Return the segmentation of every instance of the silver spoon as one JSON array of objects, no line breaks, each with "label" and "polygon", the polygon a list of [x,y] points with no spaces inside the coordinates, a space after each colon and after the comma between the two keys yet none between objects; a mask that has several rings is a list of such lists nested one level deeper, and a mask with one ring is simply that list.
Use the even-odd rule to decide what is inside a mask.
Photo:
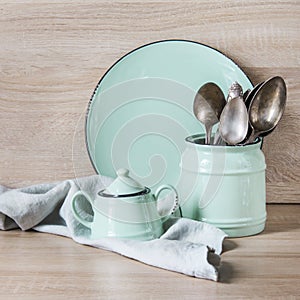
[{"label": "silver spoon", "polygon": [[[240,84],[236,81],[234,82],[233,82],[229,88],[228,92],[227,101],[228,102],[237,97],[243,97],[243,90]],[[224,141],[222,141],[222,139],[220,135],[219,128],[218,128],[215,134],[213,143],[216,145],[222,145],[222,142],[224,145]]]},{"label": "silver spoon", "polygon": [[239,143],[244,140],[248,130],[248,115],[246,107],[242,97],[238,96],[227,103],[222,112],[220,119],[220,123],[219,128],[222,139],[230,145],[235,145]]},{"label": "silver spoon", "polygon": [[245,103],[246,101],[246,100],[251,91],[251,89],[247,89],[243,94],[243,99]]},{"label": "silver spoon", "polygon": [[[251,102],[253,98],[258,90],[262,85],[265,82],[261,82],[254,86],[252,90],[247,90],[250,92],[248,92],[245,97],[245,92],[243,96],[244,100],[247,109],[248,111]],[[253,130],[249,122],[248,124],[248,130],[245,138],[244,141],[241,142],[241,144],[244,144],[249,138],[250,137]]]},{"label": "silver spoon", "polygon": [[223,109],[226,104],[226,101],[223,93],[219,86],[212,82],[209,82],[201,86],[196,95],[194,100],[193,107],[194,114],[199,121],[204,124],[206,132],[206,136],[205,143],[210,145],[211,138],[212,126],[219,122],[220,115]]},{"label": "silver spoon", "polygon": [[249,108],[249,121],[252,128],[252,132],[249,138],[244,144],[248,144],[254,142],[257,137],[261,135],[266,135],[266,133],[270,133],[277,125],[281,118],[283,114],[286,103],[286,86],[284,81],[281,77],[277,76],[268,80],[259,88],[251,102]]},{"label": "silver spoon", "polygon": [[244,101],[246,105],[247,109],[249,108],[250,104],[256,93],[263,84],[265,82],[261,82],[254,86],[254,88],[249,92]]},{"label": "silver spoon", "polygon": [[243,97],[243,90],[240,84],[236,81],[232,83],[228,91],[228,93],[227,102],[228,102],[237,97]]}]

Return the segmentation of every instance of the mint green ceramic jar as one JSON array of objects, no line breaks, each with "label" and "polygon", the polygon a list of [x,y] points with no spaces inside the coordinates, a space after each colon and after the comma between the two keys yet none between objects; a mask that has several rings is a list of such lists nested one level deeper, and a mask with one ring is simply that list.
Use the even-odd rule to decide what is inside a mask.
[{"label": "mint green ceramic jar", "polygon": [[204,135],[196,135],[186,138],[186,144],[187,146],[182,156],[181,162],[182,178],[184,178],[179,188],[183,201],[182,206],[183,216],[202,221],[212,224],[223,230],[231,237],[236,237],[252,235],[263,231],[266,219],[265,162],[264,154],[261,150],[261,140],[249,145],[241,146],[218,146],[204,145]]}]

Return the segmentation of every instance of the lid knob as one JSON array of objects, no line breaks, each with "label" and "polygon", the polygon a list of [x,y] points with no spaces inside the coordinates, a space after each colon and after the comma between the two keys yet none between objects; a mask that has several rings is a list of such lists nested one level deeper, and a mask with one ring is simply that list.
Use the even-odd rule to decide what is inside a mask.
[{"label": "lid knob", "polygon": [[118,176],[123,176],[128,177],[129,173],[129,170],[125,168],[122,168],[118,169],[116,173],[117,173]]},{"label": "lid knob", "polygon": [[117,177],[104,191],[107,195],[108,194],[116,196],[119,196],[139,193],[145,190],[146,188],[138,182],[129,176],[129,170],[125,168],[121,168],[116,171]]}]

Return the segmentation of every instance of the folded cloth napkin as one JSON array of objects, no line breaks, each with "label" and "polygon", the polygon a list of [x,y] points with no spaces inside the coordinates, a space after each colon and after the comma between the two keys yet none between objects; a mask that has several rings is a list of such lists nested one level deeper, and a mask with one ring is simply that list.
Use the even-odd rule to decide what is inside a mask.
[{"label": "folded cloth napkin", "polygon": [[171,218],[164,223],[166,231],[160,238],[149,241],[142,241],[113,238],[103,238],[96,240],[90,239],[90,230],[78,222],[74,217],[71,208],[71,198],[79,190],[85,191],[93,198],[99,190],[111,183],[112,179],[103,176],[95,175],[82,178],[47,184],[41,184],[18,189],[10,189],[0,185],[0,230],[8,230],[18,228],[24,230],[33,229],[40,232],[50,233],[69,237],[79,243],[112,251],[147,264],[192,276],[217,281],[220,262],[220,255],[222,251],[222,243],[226,235],[223,231],[205,223],[183,218]]}]

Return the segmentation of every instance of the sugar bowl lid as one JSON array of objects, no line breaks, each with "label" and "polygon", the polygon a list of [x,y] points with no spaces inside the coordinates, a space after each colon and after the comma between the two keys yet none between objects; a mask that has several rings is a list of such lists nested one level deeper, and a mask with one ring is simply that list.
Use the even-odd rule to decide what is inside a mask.
[{"label": "sugar bowl lid", "polygon": [[129,175],[129,170],[124,168],[120,168],[122,169],[117,170],[117,178],[104,190],[99,193],[100,196],[112,197],[133,196],[149,193],[150,189],[142,185],[131,177]]}]

